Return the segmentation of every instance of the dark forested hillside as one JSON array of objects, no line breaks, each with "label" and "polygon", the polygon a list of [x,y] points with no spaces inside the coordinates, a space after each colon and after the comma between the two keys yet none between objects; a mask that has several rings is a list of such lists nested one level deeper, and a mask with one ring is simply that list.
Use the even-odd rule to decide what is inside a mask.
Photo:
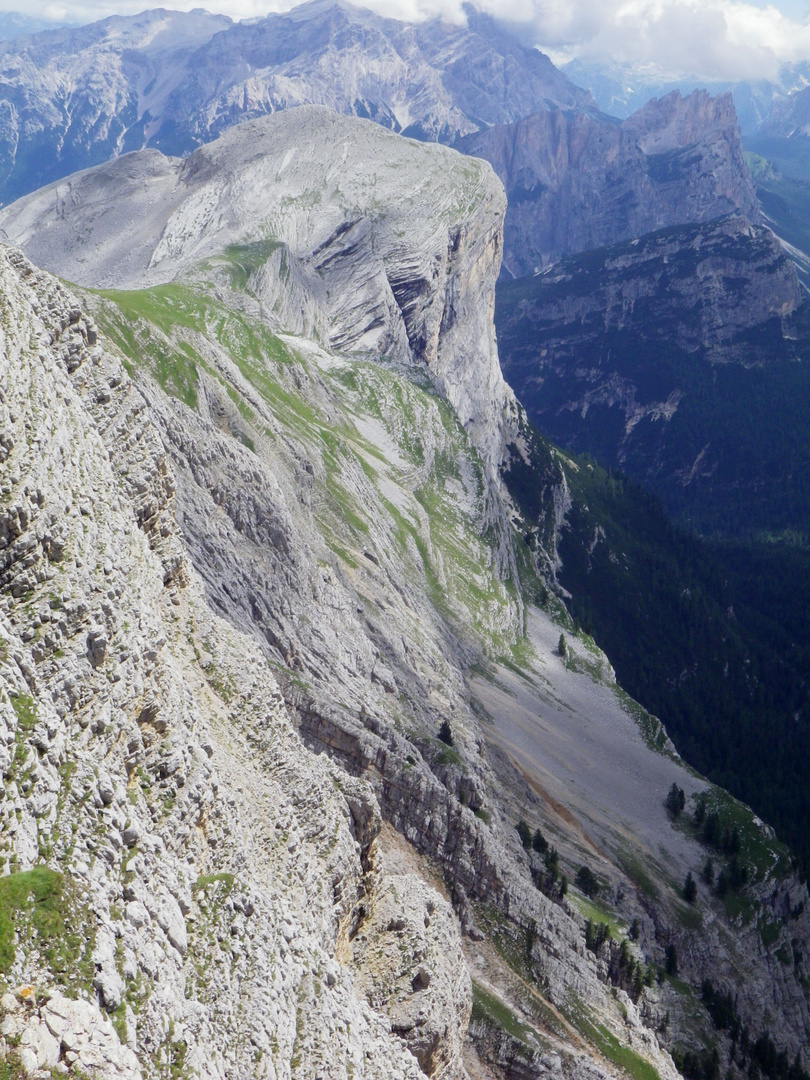
[{"label": "dark forested hillside", "polygon": [[[751,805],[789,843],[806,868],[810,865],[810,793],[805,768],[810,752],[810,698],[806,677],[810,663],[810,554],[801,548],[775,544],[711,546],[671,523],[658,499],[631,479],[601,467],[590,457],[567,458],[558,454],[573,500],[558,544],[563,566],[558,581],[572,595],[568,602],[572,615],[609,655],[622,686],[664,722],[680,753],[695,767]],[[527,515],[536,520],[543,469],[516,465],[506,479]],[[535,438],[534,460],[545,461],[554,453],[543,439]]]}]

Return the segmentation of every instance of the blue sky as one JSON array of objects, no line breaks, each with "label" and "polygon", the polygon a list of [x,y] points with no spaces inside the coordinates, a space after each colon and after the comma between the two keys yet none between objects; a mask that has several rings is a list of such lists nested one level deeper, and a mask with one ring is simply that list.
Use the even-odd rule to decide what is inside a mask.
[{"label": "blue sky", "polygon": [[[526,26],[521,36],[529,37],[559,62],[578,56],[649,66],[650,70],[672,76],[692,74],[708,79],[775,78],[782,62],[810,61],[810,2],[804,0],[668,0],[477,0],[478,6]],[[111,14],[133,14],[152,5],[188,10],[197,6],[235,18],[254,17],[294,6],[291,0],[157,0],[40,0],[27,0],[26,14],[84,23]],[[462,0],[354,0],[383,14],[409,19],[439,16],[462,22]],[[0,0],[0,10],[20,10],[19,0]]]}]

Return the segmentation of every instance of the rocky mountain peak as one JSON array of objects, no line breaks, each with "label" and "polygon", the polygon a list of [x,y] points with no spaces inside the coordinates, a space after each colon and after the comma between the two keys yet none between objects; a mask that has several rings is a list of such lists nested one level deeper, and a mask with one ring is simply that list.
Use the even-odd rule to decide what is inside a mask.
[{"label": "rocky mountain peak", "polygon": [[463,152],[489,160],[505,185],[509,202],[505,227],[505,269],[516,278],[531,272],[566,254],[609,245],[665,227],[719,218],[730,212],[740,212],[756,223],[760,217],[754,186],[746,167],[730,94],[715,99],[698,90],[684,99],[676,92],[650,103],[625,121],[552,107],[528,116],[511,125],[497,126],[464,138],[458,145]]},{"label": "rocky mountain peak", "polygon": [[647,154],[658,154],[674,151],[692,144],[709,144],[718,139],[724,139],[733,145],[730,152],[734,153],[739,142],[739,128],[731,92],[726,92],[712,96],[705,90],[697,89],[685,97],[676,89],[660,99],[653,98],[624,122],[625,130],[634,134],[641,149]]}]

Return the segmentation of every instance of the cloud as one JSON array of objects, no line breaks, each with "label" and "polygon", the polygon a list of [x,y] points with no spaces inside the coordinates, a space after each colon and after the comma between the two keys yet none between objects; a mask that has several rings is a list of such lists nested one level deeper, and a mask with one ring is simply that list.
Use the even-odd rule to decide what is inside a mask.
[{"label": "cloud", "polygon": [[771,4],[762,7],[736,0],[607,0],[536,0],[533,25],[537,43],[562,57],[582,56],[592,59],[623,61],[638,65],[645,64],[668,76],[693,75],[722,80],[775,78],[781,63],[810,58],[810,26],[787,16]]},{"label": "cloud", "polygon": [[[726,80],[776,77],[780,63],[810,58],[810,33],[806,0],[781,0],[782,10],[764,0],[626,0],[477,0],[477,6],[520,27],[522,40],[532,40],[558,60],[575,56],[648,65],[663,76],[693,75]],[[90,21],[111,14],[134,14],[147,6],[148,0],[33,0],[27,13],[76,21]],[[354,0],[386,16],[416,21],[437,16],[463,23],[462,0],[364,0]],[[259,16],[295,6],[291,0],[164,0],[165,6],[185,10],[198,6],[239,19]],[[0,8],[19,9],[19,0],[0,0]]]}]

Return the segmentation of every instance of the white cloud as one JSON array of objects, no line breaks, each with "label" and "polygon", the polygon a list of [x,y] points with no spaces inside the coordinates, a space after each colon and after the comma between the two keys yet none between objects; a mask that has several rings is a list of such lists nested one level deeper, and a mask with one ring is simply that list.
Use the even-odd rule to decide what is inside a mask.
[{"label": "white cloud", "polygon": [[[665,75],[691,74],[722,79],[774,77],[780,62],[810,59],[810,30],[807,0],[781,0],[781,8],[764,0],[543,0],[478,0],[478,5],[494,15],[525,26],[524,34],[553,55],[564,59],[577,55],[651,65]],[[27,7],[27,14],[87,22],[111,14],[135,13],[150,5],[148,0],[33,0]],[[383,15],[414,20],[440,15],[456,22],[463,21],[461,0],[366,0],[366,5]],[[165,6],[185,10],[201,6],[237,19],[258,16],[294,6],[290,0],[164,0]],[[0,0],[0,9],[20,9],[19,0]]]},{"label": "white cloud", "polygon": [[[771,3],[761,6],[736,0],[542,0],[535,0],[532,20],[537,43],[558,57],[570,59],[573,55],[651,65],[661,73],[674,76],[690,74],[727,80],[775,78],[780,63],[810,59],[810,27],[806,19],[807,4],[801,4],[806,17],[799,21],[788,16]],[[497,14],[496,0],[483,0],[484,5]],[[796,14],[796,2],[788,10]]]}]

